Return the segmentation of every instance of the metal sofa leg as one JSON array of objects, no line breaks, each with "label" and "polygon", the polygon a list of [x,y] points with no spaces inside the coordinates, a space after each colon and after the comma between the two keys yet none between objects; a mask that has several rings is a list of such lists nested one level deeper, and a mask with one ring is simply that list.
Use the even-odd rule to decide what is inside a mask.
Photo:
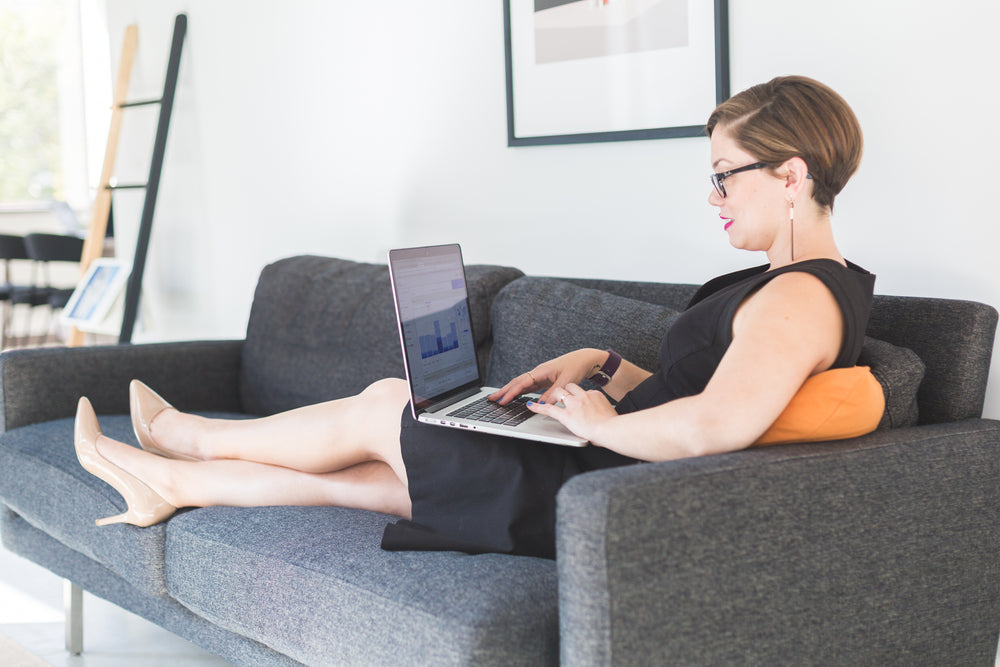
[{"label": "metal sofa leg", "polygon": [[68,580],[64,580],[65,635],[65,648],[71,655],[80,655],[83,650],[83,589]]}]

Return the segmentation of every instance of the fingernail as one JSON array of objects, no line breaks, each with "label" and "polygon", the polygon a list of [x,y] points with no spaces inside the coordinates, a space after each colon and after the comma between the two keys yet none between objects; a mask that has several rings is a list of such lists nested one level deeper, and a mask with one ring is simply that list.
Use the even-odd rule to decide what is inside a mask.
[{"label": "fingernail", "polygon": [[528,406],[531,406],[535,404],[533,401],[529,401],[525,404]]}]

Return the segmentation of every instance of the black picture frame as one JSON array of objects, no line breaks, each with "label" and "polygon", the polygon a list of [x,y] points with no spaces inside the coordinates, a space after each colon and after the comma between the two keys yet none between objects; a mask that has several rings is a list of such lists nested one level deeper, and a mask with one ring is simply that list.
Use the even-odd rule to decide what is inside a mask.
[{"label": "black picture frame", "polygon": [[[704,136],[704,124],[669,127],[641,128],[580,133],[552,134],[541,136],[518,136],[515,124],[514,76],[510,0],[503,0],[506,83],[506,110],[509,147],[661,139]],[[728,0],[714,0],[715,106],[730,97],[729,41],[728,26]]]}]

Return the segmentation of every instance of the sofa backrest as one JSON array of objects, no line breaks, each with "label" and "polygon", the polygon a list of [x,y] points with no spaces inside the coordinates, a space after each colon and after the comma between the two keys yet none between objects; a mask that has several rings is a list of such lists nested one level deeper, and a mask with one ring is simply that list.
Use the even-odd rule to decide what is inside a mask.
[{"label": "sofa backrest", "polygon": [[[244,412],[265,415],[358,393],[377,379],[404,376],[400,344],[396,326],[388,270],[385,264],[370,264],[317,256],[299,256],[280,260],[265,267],[260,275],[250,314],[241,365],[241,399]],[[523,274],[515,268],[493,266],[467,266],[467,277],[473,327],[480,353],[480,369],[486,368],[491,342],[490,305],[499,288]]]},{"label": "sofa backrest", "polygon": [[925,364],[925,377],[918,390],[919,420],[921,424],[949,422],[982,416],[998,317],[996,309],[985,304],[969,301],[934,298],[876,295],[867,332],[869,336],[913,350]]},{"label": "sofa backrest", "polygon": [[[545,360],[578,347],[612,347],[644,368],[654,371],[662,331],[695,293],[697,286],[683,284],[524,277],[503,288],[494,303],[493,324],[497,337],[487,379],[492,384],[499,384]],[[887,406],[894,404],[897,411],[882,422],[886,427],[920,423],[940,423],[981,416],[997,320],[997,310],[984,304],[966,301],[876,295],[867,336],[863,359],[885,386],[885,368],[877,369],[870,358],[893,364],[915,364],[919,367],[887,370],[893,382],[906,387],[908,396],[887,397]]]},{"label": "sofa backrest", "polygon": [[[379,378],[404,376],[386,266],[317,256],[300,256],[277,261],[262,270],[251,312],[242,358],[241,397],[245,412],[267,414],[357,393]],[[498,385],[551,356],[583,346],[615,347],[626,357],[650,368],[655,364],[660,338],[675,312],[683,309],[698,287],[689,284],[525,277],[515,267],[467,266],[473,325],[487,382]],[[981,303],[945,299],[876,295],[867,333],[871,338],[914,351],[926,368],[918,393],[919,423],[940,423],[981,416],[997,324],[997,310]],[[493,326],[505,332],[505,339],[493,342]]]}]

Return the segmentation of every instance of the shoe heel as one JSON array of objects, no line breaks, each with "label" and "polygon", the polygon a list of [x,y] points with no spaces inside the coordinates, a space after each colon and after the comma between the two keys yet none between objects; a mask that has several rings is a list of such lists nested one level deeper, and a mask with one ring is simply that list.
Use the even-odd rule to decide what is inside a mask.
[{"label": "shoe heel", "polygon": [[145,498],[126,500],[128,507],[125,513],[96,520],[96,526],[102,526],[125,523],[141,527],[148,527],[163,522],[174,514],[177,508],[164,500],[153,491],[147,487],[148,493]]},{"label": "shoe heel", "polygon": [[81,398],[78,405],[74,437],[76,454],[83,468],[108,484],[118,492],[125,501],[127,509],[125,513],[97,520],[96,524],[100,526],[125,522],[141,527],[146,527],[163,521],[170,517],[177,509],[141,480],[103,457],[97,449],[97,442],[101,434],[97,418],[87,398]]}]

